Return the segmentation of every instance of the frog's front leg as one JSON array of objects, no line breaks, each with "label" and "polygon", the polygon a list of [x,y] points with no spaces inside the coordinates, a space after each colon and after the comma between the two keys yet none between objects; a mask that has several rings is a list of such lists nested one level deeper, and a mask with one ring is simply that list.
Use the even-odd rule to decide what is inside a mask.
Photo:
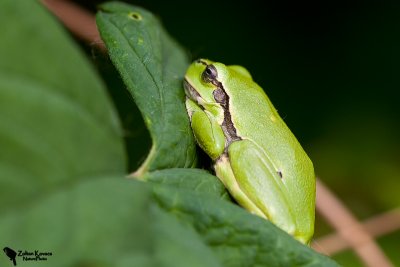
[{"label": "frog's front leg", "polygon": [[221,127],[216,121],[209,117],[205,111],[198,106],[195,102],[190,99],[186,99],[186,105],[187,111],[189,115],[193,132],[199,146],[214,160],[218,158],[223,152],[225,148],[225,137],[223,131]]}]

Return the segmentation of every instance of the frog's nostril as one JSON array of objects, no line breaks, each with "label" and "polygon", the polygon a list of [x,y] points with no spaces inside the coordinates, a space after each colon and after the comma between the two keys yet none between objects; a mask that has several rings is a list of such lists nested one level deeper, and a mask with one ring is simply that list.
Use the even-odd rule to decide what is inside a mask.
[{"label": "frog's nostril", "polygon": [[204,61],[202,60],[204,59],[199,59],[195,61],[197,62],[195,63],[199,63],[202,64],[206,66],[208,66],[208,64]]}]

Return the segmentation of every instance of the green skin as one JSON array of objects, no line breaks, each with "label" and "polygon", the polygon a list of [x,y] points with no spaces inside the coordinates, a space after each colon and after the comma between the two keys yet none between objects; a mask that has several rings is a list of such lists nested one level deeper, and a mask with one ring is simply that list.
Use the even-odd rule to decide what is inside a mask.
[{"label": "green skin", "polygon": [[267,219],[290,234],[302,243],[309,244],[314,231],[315,207],[315,176],[313,166],[311,161],[295,137],[281,118],[263,90],[252,79],[248,71],[240,66],[230,66],[204,59],[200,59],[191,64],[186,73],[184,85],[187,97],[186,105],[194,135],[199,145],[213,160],[216,174],[237,202],[252,213]]}]

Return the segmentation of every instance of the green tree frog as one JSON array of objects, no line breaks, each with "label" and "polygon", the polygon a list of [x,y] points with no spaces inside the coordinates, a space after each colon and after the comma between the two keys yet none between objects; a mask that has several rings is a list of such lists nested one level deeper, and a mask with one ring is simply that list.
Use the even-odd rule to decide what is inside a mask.
[{"label": "green tree frog", "polygon": [[314,231],[315,205],[315,177],[313,164],[295,137],[281,118],[262,88],[254,82],[250,74],[245,68],[235,65],[229,66],[201,58],[190,65],[185,76],[184,85],[186,96],[186,107],[190,118],[192,130],[199,145],[214,162],[214,167],[217,177],[221,180],[232,196],[240,205],[252,213],[267,219],[290,234],[302,243],[309,244]]}]

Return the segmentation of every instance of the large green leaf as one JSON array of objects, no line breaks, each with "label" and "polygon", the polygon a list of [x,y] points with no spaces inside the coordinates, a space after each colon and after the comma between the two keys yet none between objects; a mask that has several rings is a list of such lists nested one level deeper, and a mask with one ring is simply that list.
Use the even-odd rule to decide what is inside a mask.
[{"label": "large green leaf", "polygon": [[[48,193],[21,207],[15,206],[13,210],[1,214],[0,221],[1,243],[15,250],[51,252],[52,256],[47,257],[47,261],[39,261],[35,266],[166,266],[170,267],[187,266],[221,266],[210,248],[205,244],[191,226],[185,226],[172,216],[156,206],[148,186],[142,182],[115,177],[106,177],[102,178],[82,180],[71,185]],[[17,257],[18,266],[31,266],[32,262],[24,261],[22,257]],[[6,266],[7,257],[0,257],[0,264]]]},{"label": "large green leaf", "polygon": [[224,199],[229,199],[229,196],[224,186],[217,177],[212,175],[208,172],[204,170],[198,169],[182,169],[176,168],[174,169],[167,169],[158,171],[154,171],[147,174],[144,179],[153,183],[168,185],[177,188],[189,190],[192,192],[211,195],[212,196]]},{"label": "large green leaf", "polygon": [[[49,257],[47,261],[39,261],[36,266],[77,266],[90,263],[94,266],[119,266],[118,262],[128,259],[138,261],[148,261],[152,240],[150,236],[151,232],[147,223],[150,219],[149,211],[149,193],[139,186],[129,187],[126,180],[111,177],[100,179],[86,179],[42,195],[21,206],[14,205],[12,210],[1,214],[0,221],[0,231],[2,238],[1,243],[15,250],[30,251],[38,250],[52,252],[53,256]],[[18,266],[27,266],[31,262],[23,261],[22,257],[17,257]],[[5,262],[5,257],[0,257],[0,263]],[[106,265],[98,265],[101,263],[109,263]],[[136,214],[141,214],[140,218]]]},{"label": "large green leaf", "polygon": [[160,208],[155,209],[157,215],[154,229],[155,229],[154,234],[157,236],[155,249],[156,253],[158,266],[185,267],[189,266],[192,267],[220,267],[224,266],[218,259],[209,246],[203,241],[198,232],[190,225],[179,222],[178,219]]},{"label": "large green leaf", "polygon": [[195,159],[195,145],[189,124],[189,120],[184,108],[184,93],[182,85],[183,76],[188,65],[187,59],[182,49],[171,38],[162,27],[158,20],[149,12],[141,8],[117,2],[102,4],[97,15],[97,24],[102,37],[107,47],[111,59],[120,73],[128,89],[132,95],[143,116],[152,138],[152,148],[146,160],[135,174],[139,177],[149,171],[170,168],[190,167],[194,165]]},{"label": "large green leaf", "polygon": [[208,195],[196,193],[183,189],[178,190],[165,186],[154,187],[154,194],[155,198],[161,207],[171,213],[184,222],[188,223],[193,226],[207,245],[211,247],[222,265],[228,267],[236,267],[245,266],[258,267],[267,266],[271,267],[288,266],[316,267],[321,266],[334,267],[338,266],[334,261],[324,256],[319,254],[296,240],[285,232],[266,220],[251,214],[234,204]]}]

